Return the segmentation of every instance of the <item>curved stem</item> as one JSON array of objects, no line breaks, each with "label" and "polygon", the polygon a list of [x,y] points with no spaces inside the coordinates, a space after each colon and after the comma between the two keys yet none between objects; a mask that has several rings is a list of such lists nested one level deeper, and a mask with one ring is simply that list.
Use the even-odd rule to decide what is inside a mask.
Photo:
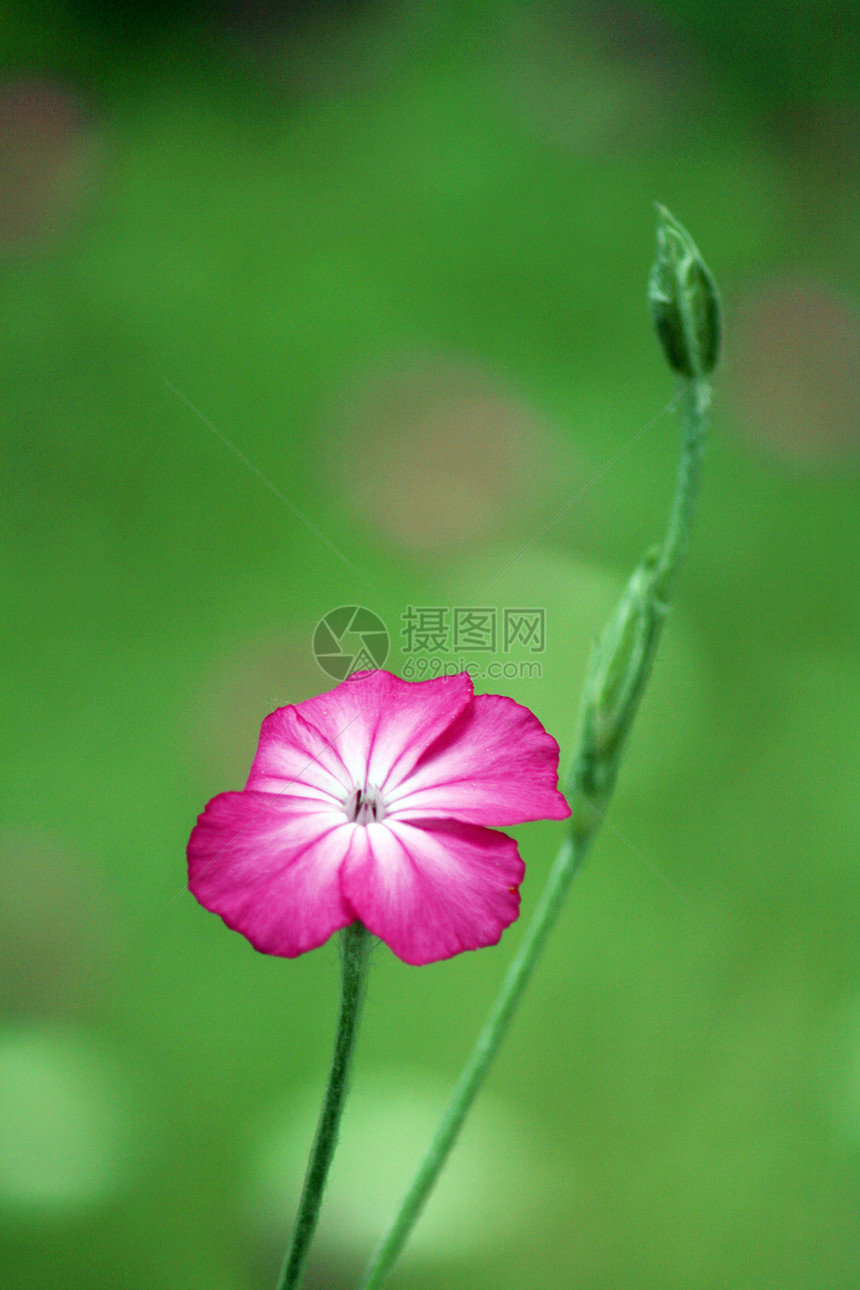
[{"label": "curved stem", "polygon": [[393,1222],[360,1283],[360,1290],[374,1290],[381,1285],[399,1254],[437,1178],[503,1038],[516,1007],[535,966],[544,943],[555,922],[573,878],[587,848],[588,838],[567,838],[560,850],[524,938],[506,973],[501,989],[481,1031],[471,1055],[457,1083],[435,1134]]},{"label": "curved stem", "polygon": [[340,939],[342,990],[332,1065],[306,1173],[293,1233],[277,1284],[277,1290],[296,1290],[300,1283],[317,1223],[328,1173],[337,1142],[340,1119],[348,1090],[349,1073],[358,1030],[366,983],[366,969],[372,936],[359,921],[342,930]]},{"label": "curved stem", "polygon": [[[388,1231],[365,1272],[359,1290],[375,1290],[381,1286],[404,1245],[434,1185],[501,1042],[590,843],[604,814],[592,805],[590,826],[581,827],[581,814],[574,811],[569,835],[563,842],[521,944],[508,969],[499,992],[426,1153]],[[703,378],[697,378],[681,391],[682,447],[676,490],[665,537],[657,565],[657,586],[661,600],[667,602],[686,548],[697,495],[711,385]],[[586,769],[591,764],[584,754],[587,734],[583,731],[573,756],[568,787],[572,796],[588,801]],[[643,661],[643,684],[656,643],[658,631],[648,656]],[[613,768],[607,788],[607,801],[615,782]]]},{"label": "curved stem", "polygon": [[697,377],[683,387],[678,398],[678,404],[682,425],[682,442],[676,489],[657,571],[660,578],[660,591],[665,601],[670,598],[676,574],[687,548],[690,528],[699,490],[702,460],[711,398],[711,384],[706,378]]}]

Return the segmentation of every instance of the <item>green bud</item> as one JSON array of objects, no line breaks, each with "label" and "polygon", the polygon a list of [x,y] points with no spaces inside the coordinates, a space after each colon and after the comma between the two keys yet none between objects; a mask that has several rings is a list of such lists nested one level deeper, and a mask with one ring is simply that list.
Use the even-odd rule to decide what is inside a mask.
[{"label": "green bud", "polygon": [[607,626],[599,646],[591,689],[594,708],[593,725],[596,752],[602,757],[613,756],[631,721],[649,671],[657,627],[665,611],[654,596],[654,581],[658,552],[651,551],[633,573],[613,618]]},{"label": "green bud", "polygon": [[603,760],[614,757],[632,720],[649,673],[657,636],[665,614],[665,606],[657,592],[659,549],[654,549],[647,554],[633,573],[617,607],[598,644],[587,689],[595,753]]},{"label": "green bud", "polygon": [[657,253],[649,278],[648,295],[653,321],[668,361],[674,370],[689,378],[710,375],[718,361],[721,335],[720,303],[716,284],[691,237],[680,223],[662,206],[658,204]]},{"label": "green bud", "polygon": [[582,785],[583,800],[572,804],[573,811],[572,826],[575,832],[586,833],[595,827],[598,817],[593,808],[600,812],[609,799],[616,777],[625,738],[635,715],[648,678],[667,607],[661,593],[664,574],[660,568],[660,551],[655,549],[647,554],[634,572],[609,623],[596,646],[584,694],[578,762],[573,768],[574,780]]}]

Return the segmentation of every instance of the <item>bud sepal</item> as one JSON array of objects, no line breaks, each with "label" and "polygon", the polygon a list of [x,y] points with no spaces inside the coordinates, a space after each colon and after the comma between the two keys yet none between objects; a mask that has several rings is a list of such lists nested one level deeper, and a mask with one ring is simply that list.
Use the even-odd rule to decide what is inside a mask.
[{"label": "bud sepal", "polygon": [[668,362],[675,371],[688,378],[709,376],[718,362],[721,338],[721,314],[719,296],[715,281],[690,235],[665,207],[658,204],[657,251],[648,282],[648,298],[653,322]]},{"label": "bud sepal", "polygon": [[571,823],[574,833],[588,834],[599,821],[601,811],[612,793],[626,736],[635,715],[649,675],[667,608],[664,594],[665,569],[661,562],[661,550],[656,547],[648,552],[630,578],[614,614],[596,645],[583,698],[580,738],[571,780],[579,785],[582,796],[578,802],[572,802],[573,817]]}]

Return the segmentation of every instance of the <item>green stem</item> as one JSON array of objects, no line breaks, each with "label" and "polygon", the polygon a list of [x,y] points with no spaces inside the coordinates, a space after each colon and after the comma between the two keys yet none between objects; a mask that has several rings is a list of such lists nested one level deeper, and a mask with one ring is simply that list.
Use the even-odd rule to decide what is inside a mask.
[{"label": "green stem", "polygon": [[[591,810],[592,822],[587,828],[581,827],[582,813],[574,810],[568,837],[564,840],[520,946],[507,971],[500,990],[427,1151],[389,1229],[364,1274],[359,1290],[378,1290],[398,1256],[433,1187],[499,1047],[594,834],[604,816],[605,800],[599,810]],[[686,549],[697,493],[711,387],[704,378],[697,378],[681,392],[682,446],[677,486],[666,534],[657,567],[661,600],[667,600]],[[587,731],[583,731],[572,759],[568,786],[573,802],[588,797],[590,759],[584,754]],[[650,665],[650,656],[641,664],[646,670]],[[613,771],[608,792],[615,783]]]},{"label": "green stem", "polygon": [[332,1064],[306,1174],[292,1237],[277,1284],[277,1290],[294,1290],[300,1283],[317,1223],[328,1173],[337,1142],[340,1119],[348,1090],[350,1067],[358,1031],[366,983],[366,971],[371,940],[370,933],[359,921],[342,930],[340,939],[342,990]]},{"label": "green stem", "polygon": [[360,1285],[360,1290],[372,1290],[381,1285],[399,1254],[438,1176],[503,1038],[521,996],[536,964],[544,943],[555,922],[573,878],[587,848],[588,838],[567,838],[561,848],[525,936],[507,971],[499,994],[481,1031],[471,1055],[456,1085],[446,1110],[389,1231],[374,1256]]},{"label": "green stem", "polygon": [[678,404],[682,426],[682,444],[675,495],[657,570],[660,580],[660,590],[663,598],[668,604],[674,584],[675,577],[686,552],[692,519],[699,492],[701,468],[711,397],[711,384],[706,378],[698,377],[686,384],[679,393]]}]

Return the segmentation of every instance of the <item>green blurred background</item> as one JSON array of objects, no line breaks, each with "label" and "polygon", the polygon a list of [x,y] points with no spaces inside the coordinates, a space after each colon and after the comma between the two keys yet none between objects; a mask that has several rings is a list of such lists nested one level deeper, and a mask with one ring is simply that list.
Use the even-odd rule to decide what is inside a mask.
[{"label": "green blurred background", "polygon": [[[3,1289],[251,1290],[273,1286],[328,1058],[338,986],[335,945],[291,962],[260,956],[184,892],[184,845],[197,813],[215,792],[242,786],[265,713],[329,687],[310,650],[315,623],[336,605],[364,604],[382,617],[393,636],[388,666],[403,670],[402,616],[409,606],[545,607],[547,640],[540,677],[478,683],[529,704],[569,752],[586,656],[628,570],[661,532],[675,469],[674,386],[650,331],[644,295],[658,198],[689,226],[724,290],[726,338],[698,530],[610,819],[580,879],[469,1130],[391,1286],[407,1288],[830,1287],[860,1285],[860,976],[857,965],[860,862],[858,515],[860,508],[860,11],[855,3],[597,5],[449,2],[112,6],[105,0],[45,3],[4,13],[0,27],[4,641],[0,1091],[0,1224]],[[416,1158],[522,932],[516,924],[493,950],[416,970],[377,950],[355,1085],[309,1286],[350,1287]],[[518,830],[528,868],[523,912],[531,911],[561,831],[543,823]]]}]

